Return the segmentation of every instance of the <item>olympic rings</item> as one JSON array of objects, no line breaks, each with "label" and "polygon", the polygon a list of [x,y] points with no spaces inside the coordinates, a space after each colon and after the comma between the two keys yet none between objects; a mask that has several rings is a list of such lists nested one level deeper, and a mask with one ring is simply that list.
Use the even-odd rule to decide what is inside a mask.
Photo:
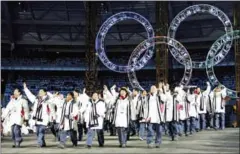
[{"label": "olympic rings", "polygon": [[[157,44],[167,44],[170,46],[174,47],[176,51],[188,53],[185,47],[179,42],[171,38],[165,37],[167,36],[156,36],[156,37],[148,39],[142,42],[135,48],[130,57],[128,64],[131,65],[132,63],[136,63],[137,59],[134,59],[132,55],[133,55],[136,53],[140,53]],[[192,72],[192,62],[191,58],[189,54],[185,54],[183,58],[185,59],[180,59],[182,63],[184,63],[185,68],[184,75],[180,83],[180,85],[188,85],[189,82],[191,78]],[[139,83],[137,79],[136,74],[134,71],[135,70],[132,70],[128,72],[128,77],[131,84],[133,88],[137,88],[143,90],[144,90]]]},{"label": "olympic rings", "polygon": [[[178,27],[179,27],[180,23],[182,22],[188,17],[195,14],[200,13],[208,13],[212,15],[217,17],[223,24],[225,28],[225,32],[228,33],[233,31],[232,25],[230,21],[230,20],[226,14],[216,7],[211,5],[205,4],[197,4],[199,5],[194,5],[190,6],[183,10],[179,13],[176,16],[172,21],[169,28],[168,33],[168,37],[173,38],[175,39],[175,35]],[[232,39],[230,38],[227,39],[231,40],[227,43],[229,44],[225,44],[226,48],[221,50],[215,57],[216,57],[214,61],[213,65],[215,65],[222,61],[225,58],[221,56],[224,55],[226,55],[229,51],[231,47],[232,43]],[[203,69],[206,68],[206,64],[205,61],[200,62],[192,61],[193,63],[193,68]],[[184,65],[177,57],[180,54],[181,57],[181,53],[177,53],[174,49],[170,47],[169,49],[174,58],[180,63]]]},{"label": "olympic rings", "polygon": [[[126,12],[121,12],[114,15],[107,19],[100,28],[95,41],[95,48],[98,55],[103,64],[111,70],[121,73],[125,73],[131,70],[131,69],[138,70],[142,68],[147,64],[148,60],[152,58],[153,54],[154,46],[151,47],[145,54],[136,64],[138,67],[126,65],[127,66],[122,66],[114,64],[110,61],[106,55],[105,51],[104,42],[106,35],[109,29],[115,24],[119,22],[127,19],[131,19],[135,20],[144,26],[144,27],[147,32],[148,38],[151,38],[155,36],[152,26],[146,18],[137,13],[133,12],[125,11]],[[141,55],[137,54],[136,57],[137,58]]]},{"label": "olympic rings", "polygon": [[[228,17],[221,10],[214,6],[206,4],[197,4],[189,7],[180,12],[172,21],[169,28],[168,32],[168,36],[154,36],[154,31],[151,25],[146,18],[134,12],[121,12],[114,15],[107,19],[100,28],[95,41],[95,48],[98,55],[103,64],[111,70],[121,73],[128,73],[129,80],[133,88],[138,88],[143,90],[137,79],[135,71],[143,68],[152,57],[155,44],[168,44],[172,55],[179,63],[184,65],[185,67],[184,75],[179,85],[187,85],[190,81],[192,74],[192,68],[201,69],[206,68],[207,75],[211,84],[214,85],[219,85],[220,83],[216,77],[214,73],[213,67],[222,61],[230,50],[232,43],[233,39],[238,39],[240,36],[240,30],[233,31],[232,25]],[[181,43],[174,39],[175,37],[176,31],[180,24],[184,20],[191,15],[199,13],[205,13],[205,12],[217,17],[224,25],[226,34],[220,37],[211,47],[208,53],[206,60],[201,62],[192,61],[190,56],[187,50]],[[133,51],[126,66],[122,66],[114,64],[110,61],[106,55],[104,45],[104,40],[109,29],[115,24],[120,21],[126,20],[127,19],[132,19],[142,24],[147,32],[148,38],[139,44]],[[227,92],[230,97],[237,97],[237,92],[227,88]],[[143,57],[141,59],[140,56],[144,53]]]},{"label": "olympic rings", "polygon": [[[221,85],[227,89],[227,95],[235,98],[239,96],[238,95],[239,92],[229,89],[220,83],[217,78],[214,72],[213,65],[215,57],[216,52],[225,46],[229,41],[227,38],[230,37],[234,39],[239,39],[240,37],[240,32],[239,30],[235,30],[235,31],[228,33],[222,36],[217,40],[214,42],[210,49],[210,50],[207,55],[206,62],[207,66],[206,69],[207,75],[211,84],[214,85]],[[225,56],[224,54],[223,56]]]}]

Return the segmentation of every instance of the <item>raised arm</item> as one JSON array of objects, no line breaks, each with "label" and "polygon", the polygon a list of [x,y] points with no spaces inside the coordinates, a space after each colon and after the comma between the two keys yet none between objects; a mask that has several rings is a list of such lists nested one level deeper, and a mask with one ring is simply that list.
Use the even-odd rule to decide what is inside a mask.
[{"label": "raised arm", "polygon": [[112,96],[113,96],[113,100],[116,100],[117,96],[118,98],[118,93],[116,91],[116,85],[113,85],[110,90],[111,90]]},{"label": "raised arm", "polygon": [[207,82],[207,87],[205,91],[204,90],[203,95],[209,95],[211,91],[211,86],[209,82]]},{"label": "raised arm", "polygon": [[27,97],[30,101],[30,102],[34,103],[34,102],[36,98],[36,96],[32,94],[30,90],[27,88],[26,83],[23,84],[24,90],[24,91]]}]

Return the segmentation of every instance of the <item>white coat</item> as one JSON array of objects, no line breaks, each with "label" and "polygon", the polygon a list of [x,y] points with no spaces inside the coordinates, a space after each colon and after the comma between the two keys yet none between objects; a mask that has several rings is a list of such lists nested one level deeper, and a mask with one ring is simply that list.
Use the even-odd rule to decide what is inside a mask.
[{"label": "white coat", "polygon": [[226,88],[223,89],[219,92],[212,91],[210,95],[213,102],[214,109],[214,113],[225,113],[225,103],[226,103],[224,99],[227,95],[226,90]]},{"label": "white coat", "polygon": [[60,129],[64,128],[64,131],[67,131],[71,129],[77,130],[78,113],[78,108],[77,103],[76,103],[72,100],[71,100],[67,102],[64,102],[62,109],[60,120]]},{"label": "white coat", "polygon": [[[148,102],[149,108],[148,119],[150,119],[149,123],[155,123],[160,124],[161,122],[165,122],[165,115],[164,117],[165,110],[164,112],[165,108],[165,104],[161,104],[159,101],[162,101],[164,103],[166,102],[166,96],[162,93],[158,94],[160,93],[156,93],[152,95],[149,95],[149,104]],[[161,112],[160,105],[163,105],[163,112]],[[159,95],[160,97],[161,100],[159,100]]]},{"label": "white coat", "polygon": [[13,97],[7,105],[3,113],[2,117],[3,119],[9,115],[9,122],[11,126],[15,124],[21,126],[23,125],[24,120],[28,120],[29,113],[29,109],[27,100],[23,98],[21,97],[23,96],[19,96],[17,99],[13,99]]},{"label": "white coat", "polygon": [[[33,117],[35,121],[35,124],[40,125],[42,125],[47,126],[50,121],[51,116],[53,111],[49,110],[50,108],[51,102],[49,96],[44,96],[44,98],[43,98],[41,103],[39,103],[39,98],[38,98],[31,93],[28,88],[24,88],[24,91],[27,97],[30,101],[31,102],[34,104],[33,107]],[[38,108],[41,108],[39,111]],[[38,111],[40,112],[37,112]]]},{"label": "white coat", "polygon": [[85,112],[87,108],[88,103],[90,98],[89,97],[86,93],[82,93],[84,94],[80,94],[78,98],[78,101],[80,101],[80,105],[79,114],[81,123],[86,122],[85,118],[87,115],[87,113]]},{"label": "white coat", "polygon": [[173,118],[173,104],[174,104],[173,100],[173,96],[172,96],[170,91],[169,91],[165,93],[166,97],[166,122],[171,122]]},{"label": "white coat", "polygon": [[131,99],[130,109],[131,107],[131,120],[134,121],[138,120],[137,117],[139,109],[140,101],[139,103],[140,100],[139,95],[136,96]]},{"label": "white coat", "polygon": [[127,98],[124,99],[118,98],[115,105],[115,109],[113,122],[115,125],[115,127],[122,127],[127,128],[129,126],[130,114],[130,101],[127,96]]},{"label": "white coat", "polygon": [[[89,126],[90,121],[92,120],[91,117],[91,113],[93,112],[94,108],[94,106],[95,105],[96,109],[96,113],[98,116],[97,120],[98,124],[97,126],[91,127],[90,128],[91,129],[103,129],[103,124],[105,116],[105,103],[101,100],[97,100],[94,102],[89,101],[87,105],[86,112],[85,110],[86,114],[86,118],[85,116],[86,123],[86,127],[89,128]],[[92,102],[93,103],[95,104],[93,106]]]},{"label": "white coat", "polygon": [[179,105],[182,107],[179,112],[179,120],[186,120],[187,116],[186,118],[186,105],[185,107],[186,99],[186,94],[180,87],[179,89],[178,94],[177,98],[178,96]]},{"label": "white coat", "polygon": [[195,97],[196,97],[195,94],[187,94],[187,98],[189,105],[189,112],[188,110],[189,117],[192,117],[197,118],[198,117],[197,110],[197,105]]},{"label": "white coat", "polygon": [[210,93],[211,89],[211,87],[212,86],[208,85],[206,90],[200,95],[202,97],[198,97],[197,101],[198,107],[198,114],[206,114],[207,110],[207,104],[209,100],[209,97],[208,97]]}]

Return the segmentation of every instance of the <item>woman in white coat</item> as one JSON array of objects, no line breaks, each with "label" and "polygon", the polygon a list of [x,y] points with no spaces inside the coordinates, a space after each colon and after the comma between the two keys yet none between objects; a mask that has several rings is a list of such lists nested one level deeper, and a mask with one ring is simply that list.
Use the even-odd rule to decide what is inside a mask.
[{"label": "woman in white coat", "polygon": [[127,133],[129,125],[130,117],[130,102],[127,88],[123,87],[120,89],[120,93],[119,96],[115,90],[115,86],[114,85],[111,89],[113,95],[116,99],[115,108],[114,114],[113,123],[115,126],[117,130],[119,142],[120,143],[119,147],[125,148],[126,147],[127,139]]},{"label": "woman in white coat", "polygon": [[4,119],[8,117],[9,119],[9,126],[11,126],[11,129],[12,139],[14,143],[15,144],[11,147],[20,147],[20,145],[23,140],[21,133],[21,128],[24,123],[24,122],[28,123],[28,119],[29,109],[27,100],[23,98],[20,89],[16,88],[14,91],[14,93],[13,97],[7,105],[2,115],[2,119],[4,122]]},{"label": "woman in white coat", "polygon": [[96,130],[97,133],[99,146],[99,147],[103,147],[104,145],[104,134],[103,127],[105,115],[105,112],[106,110],[104,101],[101,99],[99,99],[99,96],[97,92],[94,92],[91,99],[90,97],[89,99],[86,110],[86,118],[85,116],[86,124],[87,129],[88,127],[87,139],[86,143],[88,148],[91,148],[93,139]]}]

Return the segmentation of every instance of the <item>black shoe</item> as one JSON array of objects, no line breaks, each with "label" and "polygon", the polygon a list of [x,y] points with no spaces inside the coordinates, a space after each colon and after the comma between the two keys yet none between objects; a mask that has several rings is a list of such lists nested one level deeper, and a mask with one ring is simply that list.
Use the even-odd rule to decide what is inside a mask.
[{"label": "black shoe", "polygon": [[12,145],[12,148],[15,148],[16,146],[17,145]]},{"label": "black shoe", "polygon": [[135,136],[136,134],[137,133],[133,133],[129,136]]},{"label": "black shoe", "polygon": [[77,147],[77,144],[73,144],[72,147]]},{"label": "black shoe", "polygon": [[186,134],[184,135],[187,137],[190,135]]},{"label": "black shoe", "polygon": [[156,148],[160,148],[159,144],[158,146],[157,144]]},{"label": "black shoe", "polygon": [[119,147],[122,147],[122,145],[119,145]]},{"label": "black shoe", "polygon": [[91,145],[86,145],[86,148],[91,149]]},{"label": "black shoe", "polygon": [[105,146],[101,144],[100,146],[99,144],[99,147],[103,147]]}]

